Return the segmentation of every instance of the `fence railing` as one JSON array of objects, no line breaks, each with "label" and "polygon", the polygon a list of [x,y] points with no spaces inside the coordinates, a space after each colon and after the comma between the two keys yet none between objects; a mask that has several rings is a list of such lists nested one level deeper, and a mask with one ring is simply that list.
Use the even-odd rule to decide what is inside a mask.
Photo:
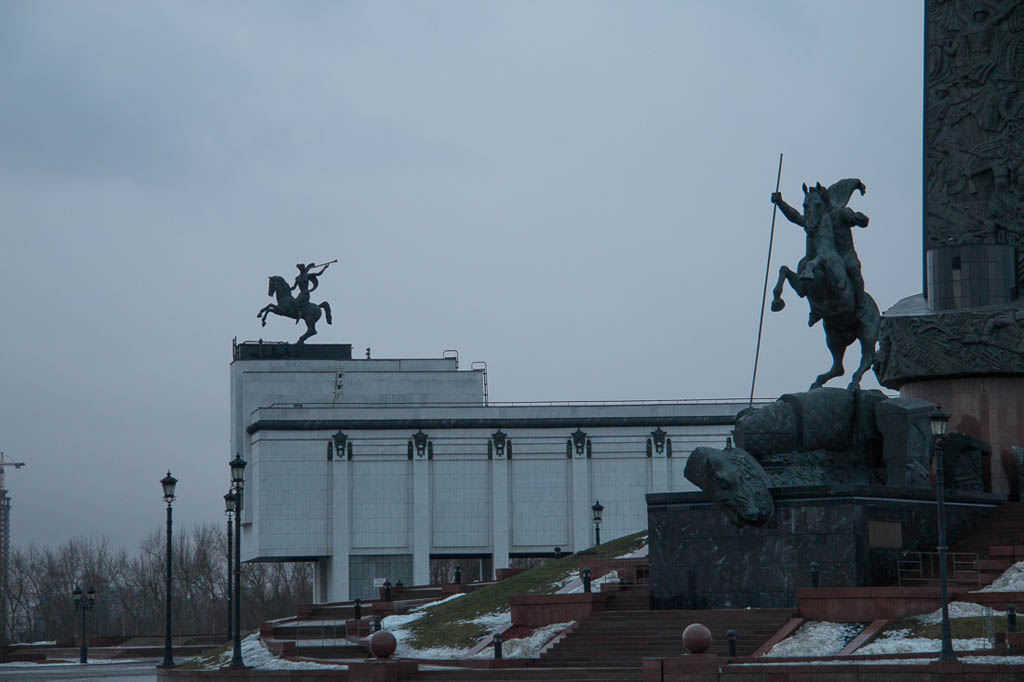
[{"label": "fence railing", "polygon": [[[940,566],[938,552],[902,552],[897,559],[898,584],[902,586],[916,585],[939,582]],[[946,552],[946,562],[948,579],[954,582],[980,584],[981,580],[978,553]]]}]

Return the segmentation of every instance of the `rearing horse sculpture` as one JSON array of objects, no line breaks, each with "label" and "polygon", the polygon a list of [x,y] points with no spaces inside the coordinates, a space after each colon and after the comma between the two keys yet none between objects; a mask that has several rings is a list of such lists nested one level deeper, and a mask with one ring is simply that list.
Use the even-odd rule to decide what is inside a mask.
[{"label": "rearing horse sculpture", "polygon": [[268,296],[276,296],[276,304],[269,304],[262,308],[256,315],[261,318],[262,327],[266,325],[266,319],[268,314],[272,313],[292,319],[305,321],[308,330],[298,339],[297,344],[303,344],[305,340],[317,333],[315,326],[322,314],[322,310],[328,324],[332,324],[332,317],[330,305],[325,301],[317,305],[307,300],[300,304],[291,294],[291,289],[283,277],[275,275],[269,277],[268,290]]},{"label": "rearing horse sculpture", "polygon": [[781,296],[786,281],[801,298],[808,298],[812,312],[808,323],[811,327],[819,320],[823,321],[827,345],[833,359],[831,368],[816,377],[810,388],[820,388],[829,380],[844,374],[843,361],[846,348],[856,340],[861,342],[861,363],[851,378],[849,389],[858,390],[862,376],[874,363],[880,320],[877,303],[863,289],[860,268],[849,231],[853,225],[864,227],[868,224],[867,216],[848,208],[847,203],[854,190],[866,191],[860,179],[844,179],[826,188],[819,183],[811,189],[804,185],[803,214],[782,200],[781,194],[775,193],[771,196],[788,220],[804,228],[807,235],[805,256],[800,260],[796,273],[786,266],[780,268],[778,281],[773,290],[772,311],[780,311],[786,306]]}]

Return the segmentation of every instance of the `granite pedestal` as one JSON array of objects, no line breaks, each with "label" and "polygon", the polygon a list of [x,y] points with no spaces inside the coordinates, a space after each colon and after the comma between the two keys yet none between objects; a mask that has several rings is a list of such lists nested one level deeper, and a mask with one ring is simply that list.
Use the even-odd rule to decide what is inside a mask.
[{"label": "granite pedestal", "polygon": [[[766,527],[734,526],[703,492],[647,494],[648,513],[651,609],[775,607],[796,607],[795,589],[811,585],[810,569],[812,561],[819,564],[820,587],[880,586],[897,584],[897,558],[902,551],[935,551],[937,534],[934,491],[927,489],[897,489],[879,486],[774,488],[775,516]],[[980,494],[950,497],[946,500],[947,535],[951,544],[974,527],[1006,499],[1002,495]]]}]

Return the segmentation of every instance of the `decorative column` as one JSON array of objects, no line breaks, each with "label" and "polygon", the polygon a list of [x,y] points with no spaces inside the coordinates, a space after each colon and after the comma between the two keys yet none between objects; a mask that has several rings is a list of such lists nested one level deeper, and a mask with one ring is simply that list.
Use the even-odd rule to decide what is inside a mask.
[{"label": "decorative column", "polygon": [[416,585],[424,585],[429,583],[429,557],[431,545],[431,529],[432,505],[430,485],[430,470],[433,448],[428,436],[421,430],[412,436],[413,456],[412,468],[413,472],[413,578]]},{"label": "decorative column", "polygon": [[347,435],[339,431],[331,436],[333,458],[327,463],[329,468],[328,479],[332,482],[329,494],[329,558],[318,560],[317,573],[314,578],[314,603],[349,600],[349,556],[353,515],[351,507],[351,463],[352,444]]},{"label": "decorative column", "polygon": [[572,471],[571,478],[572,541],[574,551],[580,551],[593,546],[592,515],[591,506],[593,502],[590,488],[589,473],[589,460],[592,449],[592,444],[586,433],[578,428],[571,436]]},{"label": "decorative column", "polygon": [[651,459],[652,473],[652,492],[668,492],[672,490],[672,481],[671,460],[668,456],[668,449],[666,445],[667,433],[659,427],[650,433],[648,441],[648,454]]},{"label": "decorative column", "polygon": [[493,545],[492,554],[492,564],[495,571],[500,568],[507,568],[509,564],[510,533],[511,527],[509,490],[510,463],[507,452],[508,438],[500,429],[491,435],[491,490],[492,520],[491,537]]}]

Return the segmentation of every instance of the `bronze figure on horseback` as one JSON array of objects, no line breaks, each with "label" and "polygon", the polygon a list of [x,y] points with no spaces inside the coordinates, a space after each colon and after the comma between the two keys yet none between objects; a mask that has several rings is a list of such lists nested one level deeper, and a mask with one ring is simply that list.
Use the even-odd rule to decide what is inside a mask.
[{"label": "bronze figure on horseback", "polygon": [[806,235],[806,251],[795,272],[786,266],[780,268],[778,281],[773,290],[772,310],[778,312],[786,306],[781,296],[785,282],[802,298],[806,297],[810,304],[809,327],[822,320],[828,347],[833,359],[831,368],[816,378],[810,389],[820,388],[829,380],[844,374],[843,359],[847,347],[859,339],[861,347],[861,361],[851,380],[848,389],[857,390],[863,375],[873,365],[879,330],[880,316],[877,304],[865,290],[859,261],[853,245],[852,227],[867,227],[869,219],[862,213],[849,208],[847,204],[854,191],[864,194],[867,189],[859,179],[851,178],[839,181],[827,188],[819,183],[810,189],[804,184],[803,214],[785,202],[779,192],[772,193],[771,198],[789,221],[804,228]]},{"label": "bronze figure on horseback", "polygon": [[[275,296],[277,301],[262,308],[256,315],[261,318],[262,327],[266,325],[266,318],[270,313],[294,319],[296,324],[301,320],[306,323],[307,331],[297,340],[298,345],[304,343],[306,339],[317,333],[315,326],[323,313],[328,324],[332,324],[332,315],[330,305],[325,301],[315,305],[310,302],[310,293],[318,287],[319,283],[318,279],[326,270],[329,265],[338,261],[333,260],[319,265],[312,263],[306,264],[300,263],[296,266],[299,272],[293,285],[289,286],[283,277],[276,275],[268,277],[268,296]],[[293,298],[291,291],[299,288],[299,295]],[[315,268],[321,268],[315,273]]]}]

